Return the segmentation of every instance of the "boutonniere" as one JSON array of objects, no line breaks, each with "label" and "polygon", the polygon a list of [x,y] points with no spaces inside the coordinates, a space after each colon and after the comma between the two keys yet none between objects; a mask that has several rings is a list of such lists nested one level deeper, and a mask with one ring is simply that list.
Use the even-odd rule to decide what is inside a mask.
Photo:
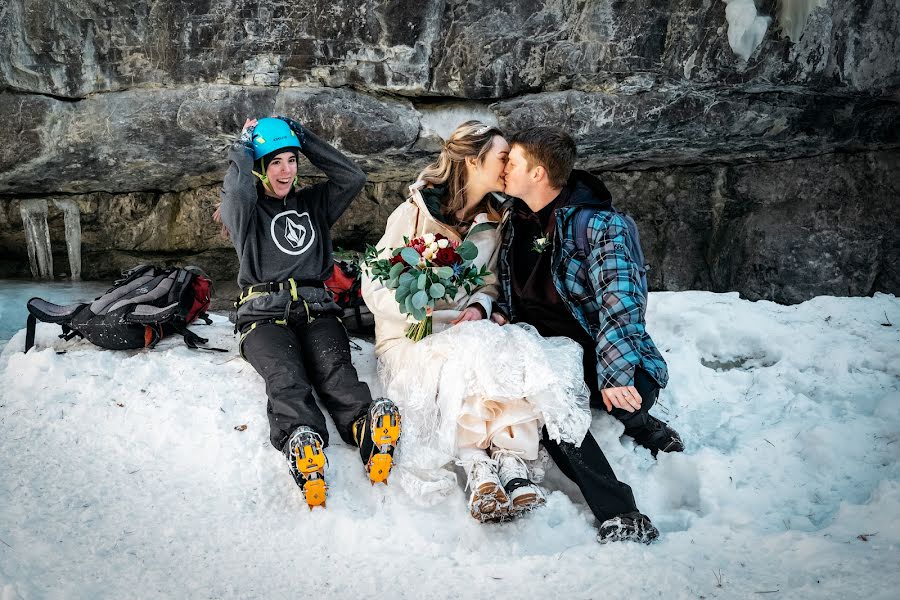
[{"label": "boutonniere", "polygon": [[550,242],[549,238],[545,235],[545,236],[535,238],[532,246],[532,250],[538,254],[542,254],[549,246]]}]

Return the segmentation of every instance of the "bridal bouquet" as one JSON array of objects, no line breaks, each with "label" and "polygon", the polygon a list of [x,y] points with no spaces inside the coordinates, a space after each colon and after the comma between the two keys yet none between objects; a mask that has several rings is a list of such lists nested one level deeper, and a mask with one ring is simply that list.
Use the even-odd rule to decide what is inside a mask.
[{"label": "bridal bouquet", "polygon": [[380,251],[371,245],[366,246],[365,263],[370,270],[372,279],[380,281],[387,288],[395,291],[395,298],[399,305],[401,313],[409,315],[413,322],[406,331],[406,336],[414,341],[419,341],[432,332],[432,312],[436,302],[443,299],[452,300],[462,286],[469,294],[473,288],[483,285],[484,278],[490,274],[484,266],[478,268],[472,264],[478,253],[477,247],[469,240],[462,243],[453,241],[440,234],[427,233],[414,239],[403,238],[405,245],[391,250],[390,258],[378,259]]}]

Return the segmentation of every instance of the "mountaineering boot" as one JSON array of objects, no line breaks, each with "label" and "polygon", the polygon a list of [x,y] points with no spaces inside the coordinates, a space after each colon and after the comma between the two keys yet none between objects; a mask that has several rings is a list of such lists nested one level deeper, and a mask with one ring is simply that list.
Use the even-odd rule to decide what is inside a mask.
[{"label": "mountaineering boot", "polygon": [[380,398],[372,402],[367,413],[356,420],[353,424],[352,430],[353,436],[360,450],[360,455],[372,484],[379,482],[386,484],[391,469],[393,465],[393,454],[401,434],[401,418],[397,406],[390,400],[386,398]]},{"label": "mountaineering boot", "polygon": [[625,434],[633,438],[635,443],[650,450],[654,459],[658,452],[684,452],[684,445],[679,434],[666,423],[646,413],[640,425],[631,427],[626,423]]},{"label": "mountaineering boot", "polygon": [[599,543],[605,543],[619,541],[633,541],[648,544],[659,536],[659,532],[647,516],[637,511],[633,511],[606,520],[600,525],[598,539]]},{"label": "mountaineering boot", "polygon": [[471,491],[469,502],[469,512],[472,517],[482,522],[499,521],[509,516],[509,501],[499,477],[496,461],[490,458],[485,452],[481,455],[469,460],[464,461],[468,477],[467,486]]},{"label": "mountaineering boot", "polygon": [[539,487],[530,479],[527,468],[523,460],[515,453],[494,447],[491,456],[497,462],[499,479],[509,499],[511,510],[516,513],[520,513],[536,508],[546,502],[543,494]]},{"label": "mountaineering boot", "polygon": [[324,477],[324,472],[327,461],[322,447],[323,443],[321,436],[313,430],[307,426],[300,426],[291,434],[285,447],[285,453],[289,461],[291,474],[301,490],[310,510],[316,506],[325,506],[327,488]]}]

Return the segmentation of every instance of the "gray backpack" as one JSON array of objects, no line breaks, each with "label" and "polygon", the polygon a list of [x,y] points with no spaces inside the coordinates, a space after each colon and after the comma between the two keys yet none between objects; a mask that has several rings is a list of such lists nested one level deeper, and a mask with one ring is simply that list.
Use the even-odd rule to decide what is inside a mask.
[{"label": "gray backpack", "polygon": [[78,336],[106,349],[134,349],[146,347],[153,348],[164,336],[181,335],[188,346],[192,348],[223,351],[227,350],[199,346],[209,341],[186,329],[188,325],[199,318],[208,324],[212,322],[206,314],[212,293],[212,282],[203,271],[195,267],[158,267],[150,265],[140,265],[124,273],[122,278],[114,282],[110,289],[92,302],[67,305],[58,305],[39,298],[31,298],[26,305],[29,312],[26,331],[26,353],[34,344],[36,321],[59,324],[64,332],[60,337],[67,340]]}]

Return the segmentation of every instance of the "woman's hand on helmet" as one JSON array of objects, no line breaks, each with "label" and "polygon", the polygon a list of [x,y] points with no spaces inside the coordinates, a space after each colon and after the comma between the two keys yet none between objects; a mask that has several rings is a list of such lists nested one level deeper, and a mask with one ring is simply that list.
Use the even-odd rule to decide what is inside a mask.
[{"label": "woman's hand on helmet", "polygon": [[288,117],[280,115],[275,115],[275,117],[283,121],[288,124],[292,131],[296,134],[298,139],[302,145],[304,140],[303,127],[300,123]]},{"label": "woman's hand on helmet", "polygon": [[253,149],[252,138],[253,131],[257,124],[257,119],[246,119],[246,120],[237,142],[251,150]]}]

